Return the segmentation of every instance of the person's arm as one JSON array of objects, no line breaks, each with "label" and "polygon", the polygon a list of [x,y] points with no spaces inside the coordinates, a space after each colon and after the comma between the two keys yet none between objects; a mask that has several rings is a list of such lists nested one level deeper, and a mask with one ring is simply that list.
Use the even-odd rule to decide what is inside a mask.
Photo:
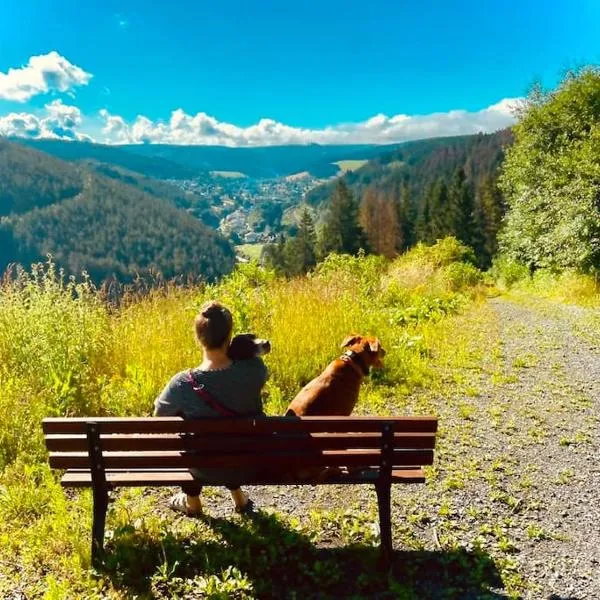
[{"label": "person's arm", "polygon": [[154,407],[154,416],[180,416],[182,412],[179,400],[180,400],[180,395],[179,390],[181,383],[181,378],[179,374],[172,378],[155,401]]}]

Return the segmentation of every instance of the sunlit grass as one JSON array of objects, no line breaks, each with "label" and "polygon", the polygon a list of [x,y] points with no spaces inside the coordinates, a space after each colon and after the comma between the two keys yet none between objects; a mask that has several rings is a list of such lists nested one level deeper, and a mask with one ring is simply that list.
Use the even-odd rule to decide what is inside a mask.
[{"label": "sunlit grass", "polygon": [[[216,285],[187,288],[167,287],[142,296],[126,296],[119,307],[110,306],[90,283],[67,280],[49,264],[4,280],[0,290],[0,564],[8,579],[0,579],[0,598],[22,588],[31,597],[126,597],[114,580],[94,579],[89,569],[90,494],[86,491],[68,500],[47,465],[40,423],[44,417],[59,415],[151,415],[154,399],[173,374],[200,362],[200,352],[193,337],[193,316],[206,299],[219,299],[232,310],[236,332],[251,331],[272,340],[273,350],[266,360],[271,375],[263,397],[268,414],[281,414],[296,392],[339,354],[342,340],[349,333],[377,335],[387,351],[385,368],[363,384],[357,412],[364,414],[423,414],[437,411],[433,403],[413,404],[407,399],[418,386],[440,387],[436,367],[448,361],[468,367],[478,361],[465,342],[472,333],[461,315],[479,295],[478,279],[468,266],[448,269],[463,257],[456,243],[446,241],[431,249],[421,247],[391,263],[377,257],[332,256],[308,277],[284,280],[250,262]],[[244,572],[227,572],[225,562],[178,584],[168,576],[185,571],[182,562],[195,552],[171,536],[169,523],[152,514],[152,501],[135,491],[126,493],[112,512],[108,523],[122,541],[128,535],[139,536],[141,561],[116,548],[115,558],[147,570],[157,597],[185,590],[232,589],[243,598]],[[373,519],[340,512],[338,533],[345,542],[374,541]],[[313,557],[308,576],[324,578],[324,571],[336,574],[337,564],[321,565]],[[312,540],[322,529],[318,515],[312,530],[301,532]],[[474,414],[466,404],[458,409],[466,423]],[[306,552],[308,541],[297,541],[297,552]],[[266,578],[272,567],[267,556],[263,571]],[[365,590],[373,582],[364,574]],[[113,565],[117,576],[124,566]]]}]

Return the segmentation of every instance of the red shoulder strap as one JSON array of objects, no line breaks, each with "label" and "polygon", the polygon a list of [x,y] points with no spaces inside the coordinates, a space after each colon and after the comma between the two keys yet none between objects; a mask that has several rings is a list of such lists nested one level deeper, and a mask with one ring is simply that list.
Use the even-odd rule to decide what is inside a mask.
[{"label": "red shoulder strap", "polygon": [[206,390],[203,384],[198,384],[195,380],[191,369],[188,373],[188,380],[197,396],[222,416],[229,417],[235,417],[240,414],[225,406],[214,399]]}]

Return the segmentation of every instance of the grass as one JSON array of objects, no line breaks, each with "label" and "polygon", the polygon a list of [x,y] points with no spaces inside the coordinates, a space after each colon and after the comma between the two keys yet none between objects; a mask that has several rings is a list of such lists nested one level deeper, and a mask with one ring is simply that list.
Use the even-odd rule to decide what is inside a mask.
[{"label": "grass", "polygon": [[236,246],[236,251],[241,255],[248,259],[257,261],[260,259],[262,251],[264,245],[257,243],[255,244],[243,244]]},{"label": "grass", "polygon": [[360,168],[365,165],[369,161],[365,159],[366,160],[344,160],[338,161],[331,163],[338,166],[340,170],[339,173],[342,174],[350,171],[354,171]]},{"label": "grass", "polygon": [[248,176],[242,172],[236,171],[221,171],[218,170],[214,171],[210,171],[211,176],[215,177],[228,178],[245,178]]},{"label": "grass", "polygon": [[[535,469],[517,464],[509,452],[488,450],[485,443],[492,435],[517,444],[529,438],[527,428],[537,426],[537,415],[498,393],[484,401],[481,388],[511,390],[513,369],[532,365],[534,358],[523,355],[523,366],[506,359],[494,314],[484,302],[480,278],[463,264],[464,252],[453,240],[443,240],[432,248],[420,247],[390,263],[378,257],[331,256],[308,276],[286,281],[250,262],[214,286],[157,289],[144,296],[127,295],[118,307],[110,306],[90,283],[67,280],[49,263],[1,283],[0,294],[0,597],[56,598],[295,597],[346,597],[412,598],[444,593],[446,598],[485,597],[498,588],[515,598],[533,590],[513,556],[524,540],[548,542],[543,526],[536,521]],[[375,374],[362,386],[358,414],[436,414],[440,416],[439,448],[425,487],[393,490],[396,567],[383,576],[376,568],[379,536],[374,498],[357,502],[353,492],[325,487],[315,489],[314,502],[304,514],[265,509],[252,521],[238,517],[197,520],[177,518],[163,508],[167,491],[126,490],[119,492],[108,516],[107,562],[100,573],[89,569],[91,502],[89,491],[65,494],[47,463],[39,421],[49,415],[150,415],[155,396],[174,373],[199,361],[191,326],[196,309],[208,298],[218,298],[232,309],[236,331],[254,331],[271,339],[274,349],[267,359],[270,375],[263,400],[268,414],[280,414],[298,389],[340,352],[339,343],[350,332],[378,335],[387,351],[385,370]],[[206,502],[212,509],[225,501],[223,491],[207,489]],[[586,441],[565,430],[559,448]],[[571,472],[555,473],[556,485],[573,483]],[[474,488],[483,500],[475,506],[467,501]],[[284,508],[285,495],[272,504]]]}]

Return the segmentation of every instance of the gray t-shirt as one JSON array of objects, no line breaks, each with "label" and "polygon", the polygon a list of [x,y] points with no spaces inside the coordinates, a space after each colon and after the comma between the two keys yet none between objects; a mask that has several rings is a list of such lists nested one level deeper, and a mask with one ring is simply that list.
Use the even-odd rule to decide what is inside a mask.
[{"label": "gray t-shirt", "polygon": [[[221,404],[242,416],[258,416],[264,414],[260,392],[268,376],[266,367],[260,358],[236,361],[224,369],[207,371],[197,368],[191,370],[196,385],[202,384],[209,395]],[[176,374],[169,382],[155,402],[155,416],[182,416],[189,419],[222,416],[206,402],[199,397],[190,384],[188,370]]]},{"label": "gray t-shirt", "polygon": [[[224,369],[207,371],[197,368],[191,370],[195,385],[203,384],[208,394],[218,402],[242,416],[259,416],[264,415],[260,391],[269,376],[266,367],[260,358],[236,361]],[[178,373],[172,378],[155,402],[155,416],[181,416],[186,419],[190,419],[222,416],[205,401],[199,397],[193,389],[189,379],[189,370]],[[213,468],[189,469],[200,483],[216,483],[233,488],[253,479],[261,471],[258,467],[241,469]]]}]

